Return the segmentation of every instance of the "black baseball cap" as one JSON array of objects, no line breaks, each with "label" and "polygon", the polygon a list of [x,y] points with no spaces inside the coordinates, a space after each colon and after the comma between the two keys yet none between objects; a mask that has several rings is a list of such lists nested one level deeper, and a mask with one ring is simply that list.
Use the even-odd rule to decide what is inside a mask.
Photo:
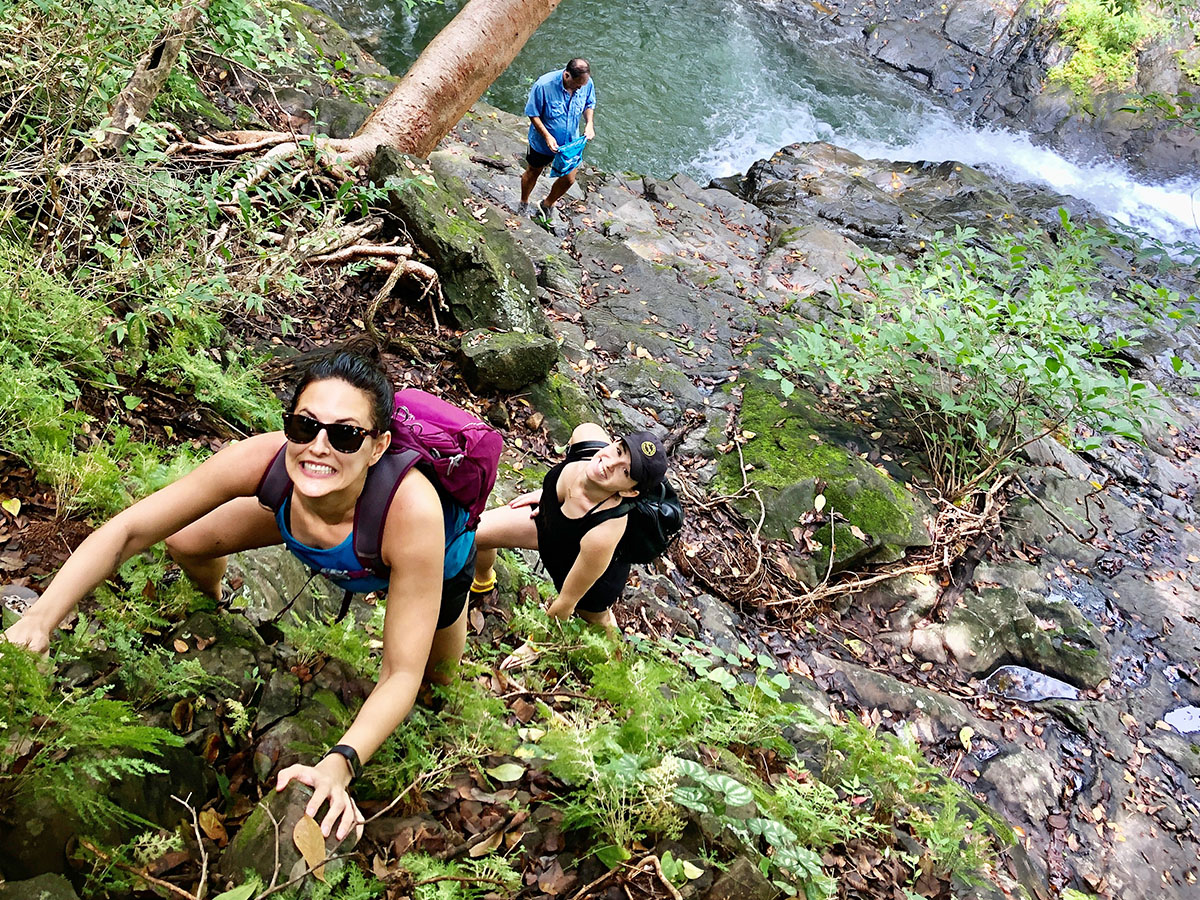
[{"label": "black baseball cap", "polygon": [[653,433],[644,431],[628,434],[621,439],[627,448],[630,458],[630,476],[635,482],[639,491],[655,486],[664,478],[668,465],[666,452],[660,441]]}]

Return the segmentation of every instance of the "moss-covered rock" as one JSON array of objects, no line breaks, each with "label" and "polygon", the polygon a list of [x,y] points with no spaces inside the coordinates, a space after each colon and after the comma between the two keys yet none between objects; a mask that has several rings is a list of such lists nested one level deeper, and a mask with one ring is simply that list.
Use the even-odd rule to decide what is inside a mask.
[{"label": "moss-covered rock", "polygon": [[[847,436],[848,426],[816,411],[814,398],[799,390],[785,401],[769,382],[753,377],[744,382],[740,420],[743,435],[751,435],[741,447],[752,485],[760,491],[765,508],[764,536],[787,539],[803,514],[813,509],[819,485],[826,500],[825,513],[845,517],[832,528],[834,570],[861,560],[894,558],[906,548],[928,546],[931,540],[923,519],[930,511],[926,502],[902,484],[834,441]],[[720,458],[715,486],[732,494],[743,486],[738,456],[730,452]],[[830,529],[827,525],[815,535],[826,550],[817,553],[822,570],[829,565]],[[757,519],[759,512],[755,499],[740,500],[744,514]]]},{"label": "moss-covered rock", "polygon": [[532,406],[544,415],[543,425],[552,439],[558,444],[565,444],[576,426],[587,421],[604,421],[593,400],[563,369],[562,363],[544,379],[530,386],[527,395]]},{"label": "moss-covered rock", "polygon": [[[247,871],[253,872],[265,883],[270,882],[278,869],[277,880],[282,883],[297,877],[308,868],[292,839],[297,822],[304,817],[306,805],[312,794],[312,789],[295,781],[283,792],[269,791],[239,830],[221,856],[217,870],[232,885],[242,884]],[[326,857],[342,856],[353,850],[359,839],[354,830],[340,843],[333,833],[325,842]],[[346,865],[346,859],[332,859],[325,867],[326,877]],[[301,896],[306,896],[314,883],[311,877],[301,883]]]},{"label": "moss-covered rock", "polygon": [[461,351],[463,375],[476,391],[495,389],[506,391],[515,391],[545,378],[558,360],[558,349],[555,341],[544,335],[513,331],[500,332],[478,329],[464,334],[461,340]]},{"label": "moss-covered rock", "polygon": [[450,176],[436,176],[425,161],[381,147],[376,155],[370,171],[370,180],[379,185],[392,178],[391,210],[404,221],[415,242],[431,257],[455,319],[465,327],[524,331],[528,333],[549,333],[548,325],[536,297],[536,275],[532,263],[508,233],[500,210],[472,197],[469,189],[460,179]]}]

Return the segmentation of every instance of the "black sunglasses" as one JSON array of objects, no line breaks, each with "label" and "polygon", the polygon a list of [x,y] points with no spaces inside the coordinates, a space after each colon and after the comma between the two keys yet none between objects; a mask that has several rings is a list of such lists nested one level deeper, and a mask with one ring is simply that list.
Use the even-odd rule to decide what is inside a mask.
[{"label": "black sunglasses", "polygon": [[289,441],[304,444],[314,441],[323,428],[326,432],[329,443],[336,451],[347,454],[357,452],[361,447],[366,437],[378,435],[378,431],[365,429],[354,425],[339,423],[328,424],[300,414],[284,414],[283,419],[285,436]]}]

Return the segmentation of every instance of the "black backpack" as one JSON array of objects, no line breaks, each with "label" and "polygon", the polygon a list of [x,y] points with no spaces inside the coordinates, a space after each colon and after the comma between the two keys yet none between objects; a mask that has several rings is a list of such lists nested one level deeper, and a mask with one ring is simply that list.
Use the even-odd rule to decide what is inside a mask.
[{"label": "black backpack", "polygon": [[[625,500],[616,507],[588,515],[596,524],[621,516],[628,516],[625,532],[618,545],[614,558],[619,562],[635,564],[650,563],[665,553],[671,544],[679,535],[683,526],[684,514],[681,501],[672,485],[665,479],[643,495]],[[598,441],[584,441],[569,447],[567,463],[589,458],[598,450],[608,445]]]}]

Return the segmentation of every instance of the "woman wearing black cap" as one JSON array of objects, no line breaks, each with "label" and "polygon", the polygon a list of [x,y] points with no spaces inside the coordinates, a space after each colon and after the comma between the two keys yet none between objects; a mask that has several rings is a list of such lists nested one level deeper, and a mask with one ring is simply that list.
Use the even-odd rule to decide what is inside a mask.
[{"label": "woman wearing black cap", "polygon": [[[596,516],[662,481],[667,469],[666,453],[652,432],[636,432],[613,442],[599,425],[584,422],[573,431],[566,459],[548,471],[541,489],[518,497],[507,505],[484,512],[476,534],[477,560],[473,594],[490,592],[495,582],[493,566],[498,548],[517,548],[537,550],[559,593],[546,610],[553,617],[566,620],[576,611],[587,621],[614,631],[617,624],[610,608],[622,594],[631,568],[613,557],[626,528],[626,516],[609,518]],[[527,643],[502,662],[502,668],[516,668],[536,654]]]}]

